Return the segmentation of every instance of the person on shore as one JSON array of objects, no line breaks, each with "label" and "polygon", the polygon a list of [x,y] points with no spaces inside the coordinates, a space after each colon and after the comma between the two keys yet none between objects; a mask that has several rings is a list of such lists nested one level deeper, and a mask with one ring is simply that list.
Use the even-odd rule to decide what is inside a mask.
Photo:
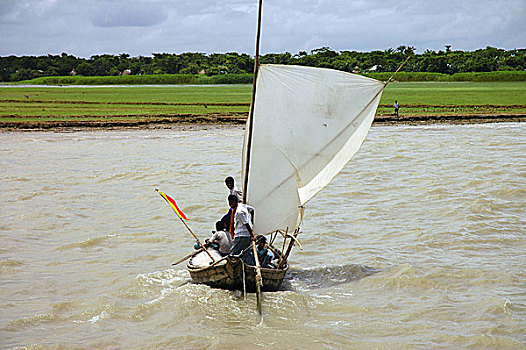
[{"label": "person on shore", "polygon": [[239,202],[237,195],[230,194],[228,198],[229,205],[232,210],[231,212],[230,225],[230,232],[234,232],[234,239],[232,247],[230,251],[230,255],[238,256],[248,247],[250,246],[251,242],[254,237],[253,232],[253,222],[254,208]]},{"label": "person on shore", "polygon": [[395,100],[395,102],[393,106],[394,108],[394,116],[398,116],[399,114],[399,105],[397,100]]}]

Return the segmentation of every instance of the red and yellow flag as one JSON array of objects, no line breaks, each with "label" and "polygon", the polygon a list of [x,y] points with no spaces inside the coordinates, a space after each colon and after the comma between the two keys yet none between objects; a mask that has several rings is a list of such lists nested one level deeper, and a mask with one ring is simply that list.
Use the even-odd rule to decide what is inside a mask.
[{"label": "red and yellow flag", "polygon": [[162,192],[156,189],[156,190],[166,201],[172,208],[178,217],[185,220],[189,220],[188,219],[185,215],[179,208],[176,203],[174,199]]}]

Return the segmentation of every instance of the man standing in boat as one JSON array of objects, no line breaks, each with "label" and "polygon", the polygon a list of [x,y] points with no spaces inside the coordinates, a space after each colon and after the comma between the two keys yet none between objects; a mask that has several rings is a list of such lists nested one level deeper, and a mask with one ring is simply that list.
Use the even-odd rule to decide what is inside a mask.
[{"label": "man standing in boat", "polygon": [[230,176],[225,179],[225,183],[230,192],[231,195],[236,195],[238,199],[238,202],[241,203],[243,202],[243,196],[242,191],[238,189],[235,185],[235,183],[233,177]]},{"label": "man standing in boat", "polygon": [[253,238],[253,223],[252,223],[254,212],[254,208],[239,202],[238,197],[232,194],[227,197],[231,209],[231,213],[229,230],[234,233],[234,238],[233,245],[230,251],[230,255],[238,255],[243,252],[246,248],[250,246]]},{"label": "man standing in boat", "polygon": [[[243,196],[242,191],[238,189],[235,185],[234,178],[230,176],[225,179],[225,183],[227,187],[230,191],[230,195],[234,195],[238,198],[238,202],[241,203],[243,202]],[[232,238],[234,238],[234,231],[229,229],[230,227],[232,209],[230,208],[228,213],[224,215],[221,221],[223,221],[225,225],[228,229],[227,231],[230,232]]]}]

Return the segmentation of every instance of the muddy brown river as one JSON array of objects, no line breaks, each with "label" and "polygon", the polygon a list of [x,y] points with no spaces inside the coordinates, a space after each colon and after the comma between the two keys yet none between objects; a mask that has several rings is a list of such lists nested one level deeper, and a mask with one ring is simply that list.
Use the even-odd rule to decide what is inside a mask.
[{"label": "muddy brown river", "polygon": [[361,149],[343,172],[308,204],[300,238],[303,249],[295,248],[290,259],[291,269],[280,292],[263,294],[263,319],[257,315],[255,296],[192,284],[183,264],[172,268],[171,263],[192,251],[194,241],[154,188],[173,196],[189,219],[189,225],[202,239],[209,235],[215,221],[225,213],[227,190],[222,180],[230,174],[239,181],[243,127],[179,127],[163,130],[0,133],[0,349],[471,349],[526,349],[526,123],[477,125],[374,126]]}]

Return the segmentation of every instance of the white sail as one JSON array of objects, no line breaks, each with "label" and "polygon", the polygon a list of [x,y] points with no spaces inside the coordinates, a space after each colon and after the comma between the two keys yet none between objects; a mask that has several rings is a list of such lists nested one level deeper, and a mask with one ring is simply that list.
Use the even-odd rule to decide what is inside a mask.
[{"label": "white sail", "polygon": [[[344,72],[327,69],[298,66],[276,65],[261,65],[257,80],[252,131],[251,149],[246,198],[247,203],[255,207],[254,233],[267,233],[278,230],[294,231],[301,222],[304,204],[331,181],[342,169],[358,150],[369,130],[384,87],[383,83],[369,78]],[[246,134],[243,164],[245,172],[247,136]]]}]

